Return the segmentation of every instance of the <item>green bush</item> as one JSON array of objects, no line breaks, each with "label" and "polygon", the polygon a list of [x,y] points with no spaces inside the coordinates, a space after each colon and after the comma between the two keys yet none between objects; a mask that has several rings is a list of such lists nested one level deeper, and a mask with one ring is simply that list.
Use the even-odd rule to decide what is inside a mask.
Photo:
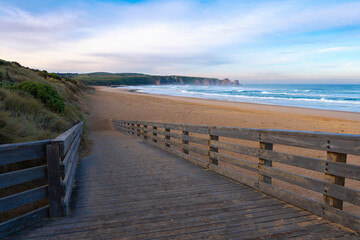
[{"label": "green bush", "polygon": [[64,102],[62,98],[57,91],[53,89],[48,85],[41,83],[33,82],[29,81],[25,81],[13,86],[13,89],[17,89],[25,92],[40,100],[42,102],[49,108],[54,111],[62,113],[64,110],[65,106]]},{"label": "green bush", "polygon": [[53,78],[59,80],[61,80],[61,78],[58,74],[54,73],[49,73],[48,72],[47,77]]},{"label": "green bush", "polygon": [[[0,87],[7,88],[11,88],[14,84],[14,82],[5,80],[1,80],[0,83]],[[1,77],[1,73],[0,71],[0,75]]]},{"label": "green bush", "polygon": [[0,59],[0,66],[3,65],[3,66],[7,66],[11,65],[11,63],[7,61]]},{"label": "green bush", "polygon": [[58,74],[54,73],[48,73],[48,72],[44,70],[42,71],[36,70],[38,73],[38,75],[44,78],[53,78],[59,80],[61,80],[61,78]]},{"label": "green bush", "polygon": [[46,78],[48,74],[48,72],[44,70],[42,71],[40,71],[38,72],[39,76],[44,77],[42,78]]}]

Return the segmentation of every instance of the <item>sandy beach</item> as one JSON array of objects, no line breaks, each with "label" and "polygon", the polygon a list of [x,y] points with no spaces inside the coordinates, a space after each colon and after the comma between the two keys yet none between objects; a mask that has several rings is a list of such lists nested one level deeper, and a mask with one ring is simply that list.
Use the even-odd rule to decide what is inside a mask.
[{"label": "sandy beach", "polygon": [[138,120],[170,122],[177,123],[201,124],[225,126],[256,128],[285,129],[309,131],[315,131],[356,134],[360,134],[360,113],[356,113],[300,108],[245,103],[221,101],[199,99],[137,93],[115,88],[107,87],[96,87],[95,93],[92,97],[92,117],[90,120],[90,127],[101,128],[110,128],[110,119]]}]

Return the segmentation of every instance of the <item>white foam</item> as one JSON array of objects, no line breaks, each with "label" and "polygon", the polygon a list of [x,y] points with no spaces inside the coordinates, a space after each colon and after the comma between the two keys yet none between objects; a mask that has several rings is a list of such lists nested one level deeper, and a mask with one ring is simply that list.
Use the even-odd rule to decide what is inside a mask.
[{"label": "white foam", "polygon": [[278,88],[274,87],[262,89],[259,87],[239,88],[231,86],[204,86],[182,85],[162,85],[158,86],[130,86],[124,88],[131,89],[136,89],[142,92],[157,94],[188,97],[195,97],[209,99],[260,103],[269,104],[293,106],[339,110],[345,110],[360,112],[360,91],[356,89],[351,92],[347,91],[343,92],[344,91],[337,92],[331,89],[310,90],[308,89],[304,90],[287,88]]}]

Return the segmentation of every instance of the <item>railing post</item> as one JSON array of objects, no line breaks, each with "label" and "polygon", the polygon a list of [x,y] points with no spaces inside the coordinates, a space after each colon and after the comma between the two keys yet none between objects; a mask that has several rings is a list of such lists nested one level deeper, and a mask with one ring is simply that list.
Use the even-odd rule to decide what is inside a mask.
[{"label": "railing post", "polygon": [[[182,131],[182,136],[188,136],[189,134],[189,132],[187,131]],[[184,145],[188,145],[189,143],[189,141],[187,140],[183,140],[182,138],[182,144]],[[189,151],[183,147],[182,150],[183,153],[185,154],[189,154]]]},{"label": "railing post", "polygon": [[[271,177],[264,175],[259,172],[258,174],[258,180],[266,183],[271,184]],[[259,167],[259,171],[260,171],[261,164],[267,166],[272,167],[272,162],[271,160],[267,160],[260,158],[259,159],[259,164],[258,162]],[[260,149],[273,150],[273,144],[271,143],[260,142]]]},{"label": "railing post", "polygon": [[[167,133],[170,133],[170,129],[169,128],[165,128],[165,134]],[[168,140],[170,140],[170,136],[167,136],[165,135],[165,139]],[[165,146],[169,148],[170,148],[170,144],[166,143],[165,142]]]},{"label": "railing post", "polygon": [[140,136],[140,124],[137,124],[137,136]]},{"label": "railing post", "polygon": [[[156,136],[157,138],[157,133],[154,133],[153,131],[153,142],[157,143],[157,141]],[[157,130],[157,127],[155,126],[153,126],[153,130]]]},{"label": "railing post", "polygon": [[62,189],[61,184],[60,161],[60,149],[58,143],[52,143],[46,146],[46,154],[48,174],[48,181],[49,203],[49,212],[50,218],[58,217],[62,217]]},{"label": "railing post", "polygon": [[[327,186],[325,183],[324,193],[323,197],[325,204],[329,205],[335,208],[341,209],[342,211],[343,207],[343,201],[339,199],[331,197],[327,195],[326,194],[328,190]],[[330,183],[339,185],[344,186],[345,182],[345,178],[339,176],[328,174],[328,163],[326,163],[325,172],[325,181]],[[331,152],[327,151],[327,160],[330,161],[337,162],[346,163],[347,154],[346,156],[346,154]]]},{"label": "railing post", "polygon": [[147,125],[144,125],[143,129],[144,139],[147,139]]},{"label": "railing post", "polygon": [[211,145],[211,141],[218,141],[219,139],[219,137],[214,135],[210,135],[209,144],[209,165],[211,164],[218,165],[218,160],[210,157],[210,152],[218,152],[218,148],[212,147]]}]

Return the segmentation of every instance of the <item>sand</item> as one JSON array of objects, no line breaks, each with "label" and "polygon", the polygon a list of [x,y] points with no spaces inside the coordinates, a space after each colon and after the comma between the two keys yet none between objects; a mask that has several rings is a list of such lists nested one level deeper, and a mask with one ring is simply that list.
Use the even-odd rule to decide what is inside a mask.
[{"label": "sand", "polygon": [[[153,121],[194,124],[271,129],[281,129],[356,134],[360,134],[360,113],[321,110],[246,103],[232,102],[168,96],[130,92],[126,90],[107,87],[96,87],[96,91],[91,97],[91,105],[87,122],[90,131],[105,130],[113,130],[110,119]],[[283,146],[274,146],[274,150],[293,154],[326,159],[326,152]],[[273,179],[273,184],[287,189],[299,194],[304,195],[317,201],[322,201],[323,195],[318,193]],[[321,180],[325,179],[323,173],[290,166],[273,162],[273,167]],[[360,216],[360,207],[344,202],[344,210]],[[346,179],[345,186],[360,190],[360,182]],[[348,163],[360,165],[360,156],[348,156]],[[259,159],[242,156],[246,160],[255,162]],[[257,177],[256,173],[244,171],[248,176]],[[248,146],[257,147],[259,143],[251,142]],[[235,142],[239,144],[247,144]]]},{"label": "sand", "polygon": [[200,124],[226,126],[257,128],[284,129],[341,133],[360,134],[360,113],[356,113],[299,108],[278,106],[257,104],[233,102],[209,100],[148,94],[129,92],[125,90],[108,87],[96,87],[96,91],[92,98],[92,108],[91,112],[90,125],[96,128],[111,128],[109,119],[156,121],[178,123]]}]

